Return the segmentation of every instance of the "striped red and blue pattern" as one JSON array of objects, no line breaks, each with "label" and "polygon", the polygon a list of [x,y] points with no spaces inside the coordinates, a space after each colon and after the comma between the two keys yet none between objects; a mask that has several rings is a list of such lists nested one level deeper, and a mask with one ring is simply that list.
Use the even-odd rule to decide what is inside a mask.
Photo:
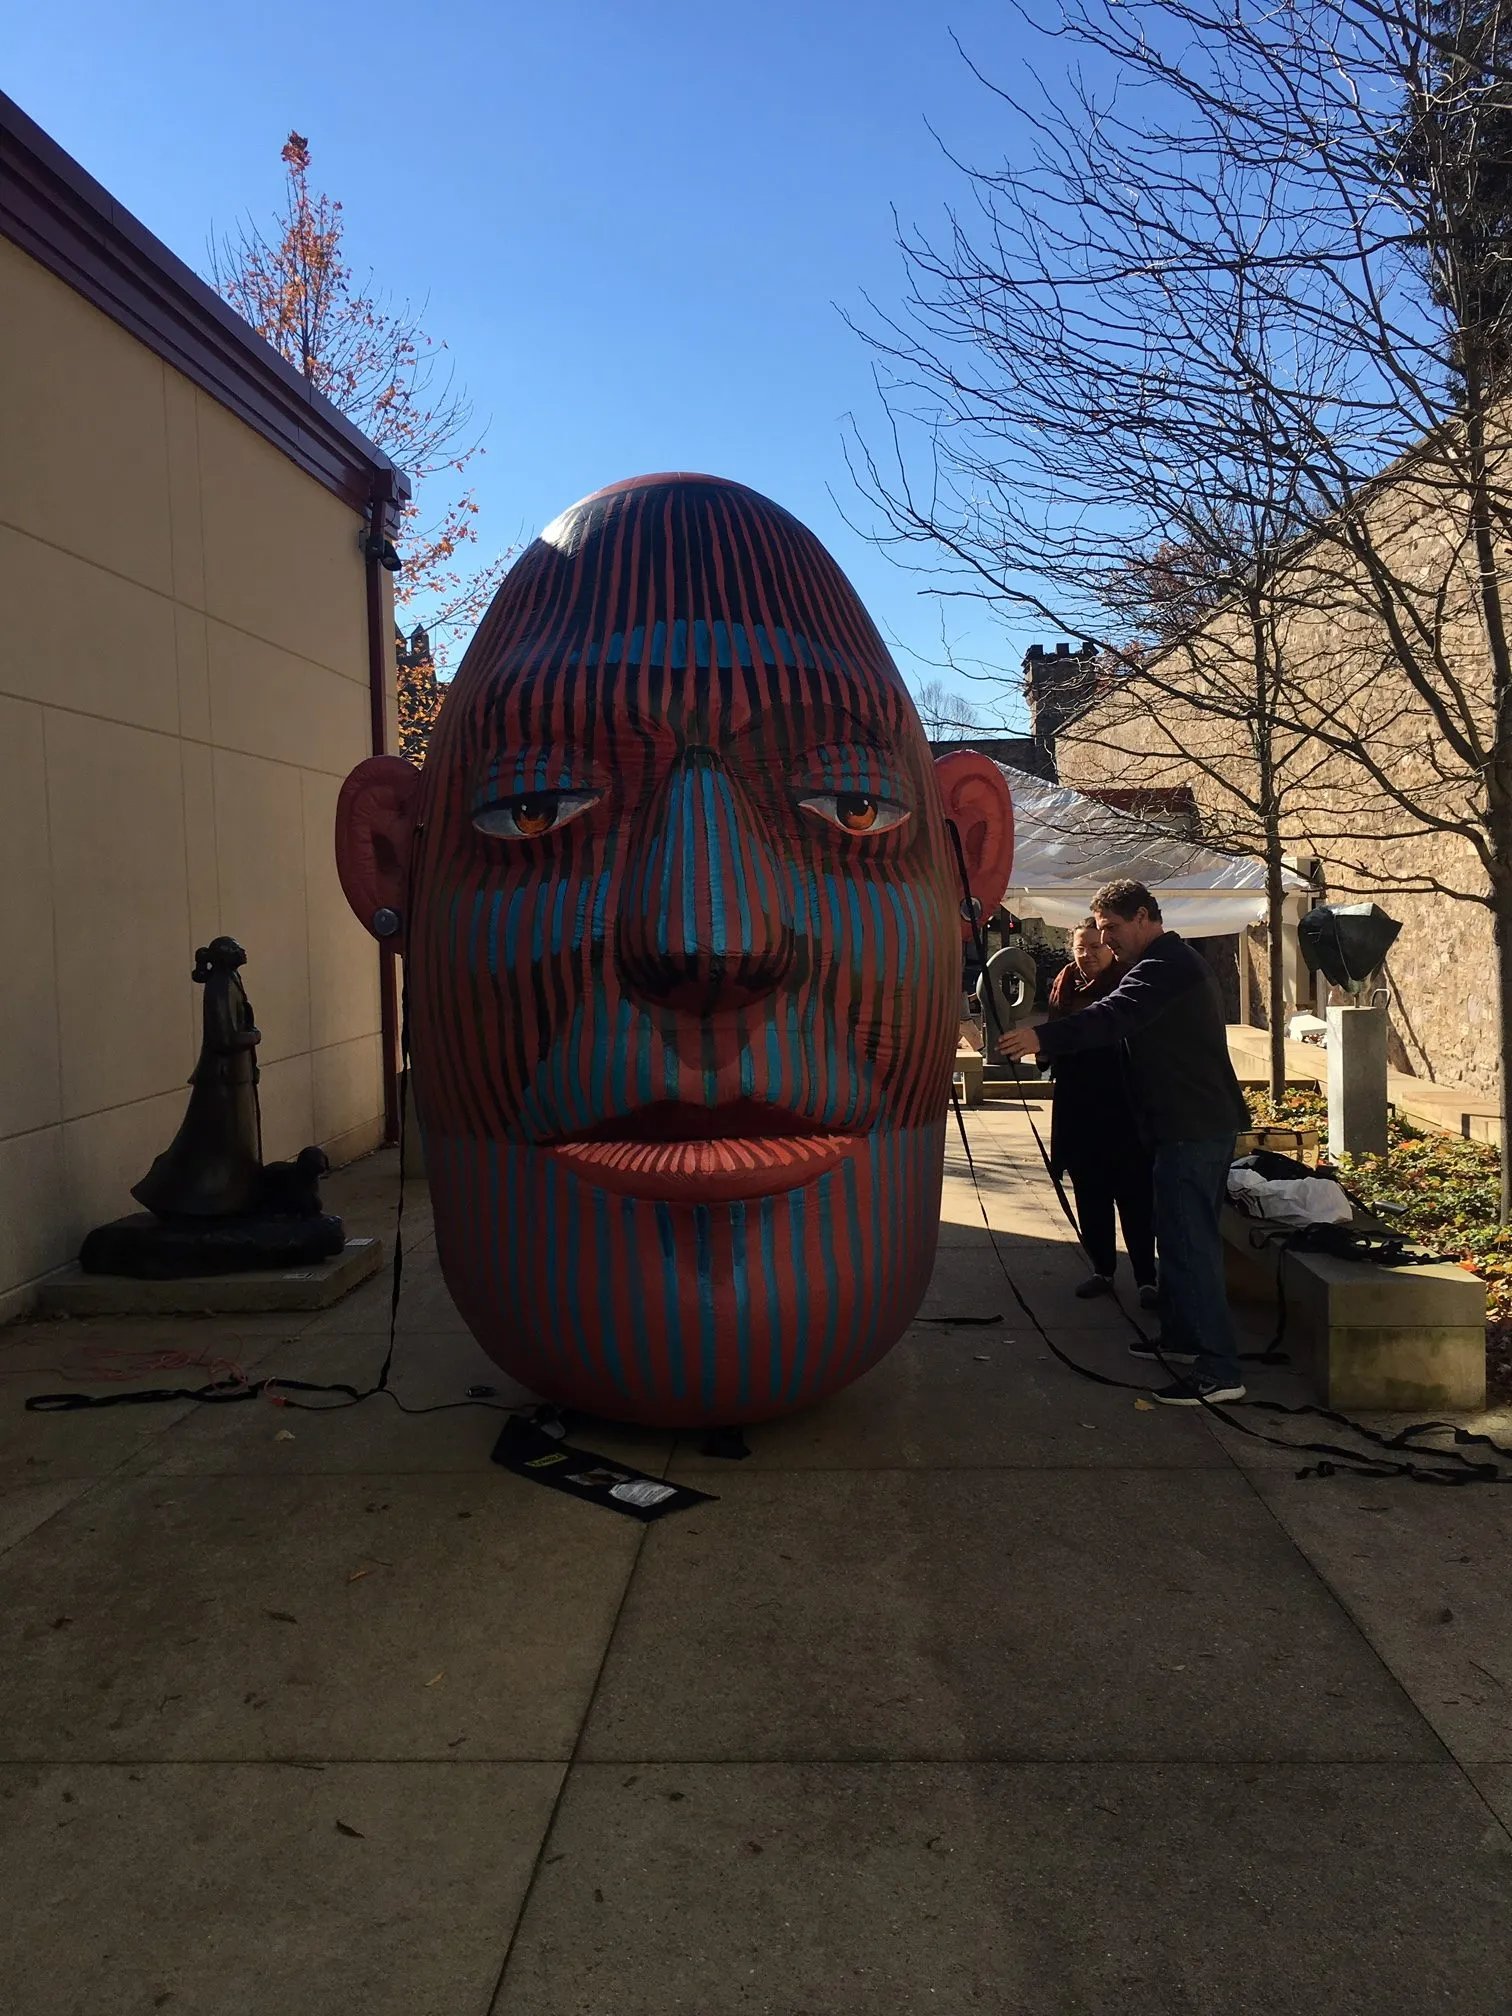
[{"label": "striped red and blue pattern", "polygon": [[563,514],[507,576],[446,695],[421,785],[407,948],[415,1078],[443,1270],[462,1315],[497,1362],[543,1396],[609,1416],[670,1425],[732,1423],[775,1416],[829,1394],[877,1362],[914,1315],[932,1265],[960,983],[959,895],[927,744],[900,677],[854,592],[821,544],[785,511],[745,488],[708,477],[659,476],[612,487]]}]

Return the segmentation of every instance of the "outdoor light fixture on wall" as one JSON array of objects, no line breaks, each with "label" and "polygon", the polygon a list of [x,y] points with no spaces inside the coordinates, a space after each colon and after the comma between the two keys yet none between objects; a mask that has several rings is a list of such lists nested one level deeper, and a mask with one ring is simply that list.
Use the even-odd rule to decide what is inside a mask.
[{"label": "outdoor light fixture on wall", "polygon": [[391,572],[402,570],[403,563],[392,541],[386,538],[380,538],[365,530],[358,535],[359,549],[365,558],[377,560],[382,567]]}]

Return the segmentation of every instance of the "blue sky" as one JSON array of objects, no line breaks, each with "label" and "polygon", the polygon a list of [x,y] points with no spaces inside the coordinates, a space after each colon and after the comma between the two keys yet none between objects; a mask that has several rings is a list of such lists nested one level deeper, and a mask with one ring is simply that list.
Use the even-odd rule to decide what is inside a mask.
[{"label": "blue sky", "polygon": [[[314,183],[344,200],[351,256],[395,292],[426,301],[425,326],[445,340],[489,434],[476,485],[488,544],[533,536],[562,506],[606,482],[656,468],[700,468],[744,480],[792,509],[830,545],[915,680],[939,649],[939,605],[843,522],[867,509],[852,489],[842,450],[846,414],[875,427],[869,356],[837,310],[899,301],[904,283],[890,210],[928,229],[965,191],[928,126],[967,159],[990,162],[1014,147],[1006,110],[971,77],[950,39],[952,29],[989,76],[1023,85],[1024,29],[1012,10],[990,0],[764,0],[740,8],[704,0],[559,0],[414,10],[275,4],[249,9],[73,0],[10,15],[2,82],[23,108],[179,254],[203,270],[208,233],[247,213],[266,219],[281,194],[280,145],[292,127],[311,140]],[[954,647],[1014,670],[1035,631],[1000,628],[955,603],[946,620]]]}]

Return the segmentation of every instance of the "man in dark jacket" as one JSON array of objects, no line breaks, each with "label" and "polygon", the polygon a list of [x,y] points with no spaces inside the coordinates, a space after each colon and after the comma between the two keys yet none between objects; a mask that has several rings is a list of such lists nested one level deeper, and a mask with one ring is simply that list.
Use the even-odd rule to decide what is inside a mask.
[{"label": "man in dark jacket", "polygon": [[[1105,941],[1115,953],[1123,976],[1110,994],[1073,1016],[1044,1027],[1008,1033],[996,1046],[1009,1059],[1037,1053],[1050,1059],[1104,1045],[1120,1045],[1129,1098],[1141,1136],[1153,1152],[1155,1221],[1162,1321],[1161,1358],[1193,1365],[1189,1375],[1151,1395],[1164,1404],[1192,1406],[1244,1398],[1237,1339],[1226,1295],[1220,1213],[1238,1128],[1249,1125],[1247,1109],[1229,1058],[1221,1002],[1215,978],[1203,960],[1178,935],[1165,929],[1157,901],[1143,883],[1119,879],[1098,890],[1091,907]],[[1154,1351],[1140,1343],[1135,1354],[1152,1358]]]}]

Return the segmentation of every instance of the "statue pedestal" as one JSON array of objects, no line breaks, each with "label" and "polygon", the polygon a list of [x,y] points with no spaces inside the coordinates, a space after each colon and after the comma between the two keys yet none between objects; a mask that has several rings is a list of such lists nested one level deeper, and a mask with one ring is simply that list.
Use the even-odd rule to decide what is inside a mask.
[{"label": "statue pedestal", "polygon": [[1388,1147],[1387,1013],[1384,1008],[1329,1007],[1327,1011],[1327,1062],[1328,1146],[1331,1157],[1344,1153],[1383,1155]]},{"label": "statue pedestal", "polygon": [[192,1277],[154,1278],[85,1273],[75,1265],[40,1286],[36,1302],[39,1315],[59,1317],[241,1315],[327,1309],[381,1268],[384,1247],[378,1238],[353,1238],[336,1255],[314,1263]]},{"label": "statue pedestal", "polygon": [[246,1272],[258,1268],[284,1268],[310,1265],[338,1256],[345,1242],[341,1220],[331,1215],[212,1218],[197,1224],[167,1223],[150,1213],[135,1213],[92,1229],[81,1246],[79,1264],[84,1273],[161,1280]]}]

